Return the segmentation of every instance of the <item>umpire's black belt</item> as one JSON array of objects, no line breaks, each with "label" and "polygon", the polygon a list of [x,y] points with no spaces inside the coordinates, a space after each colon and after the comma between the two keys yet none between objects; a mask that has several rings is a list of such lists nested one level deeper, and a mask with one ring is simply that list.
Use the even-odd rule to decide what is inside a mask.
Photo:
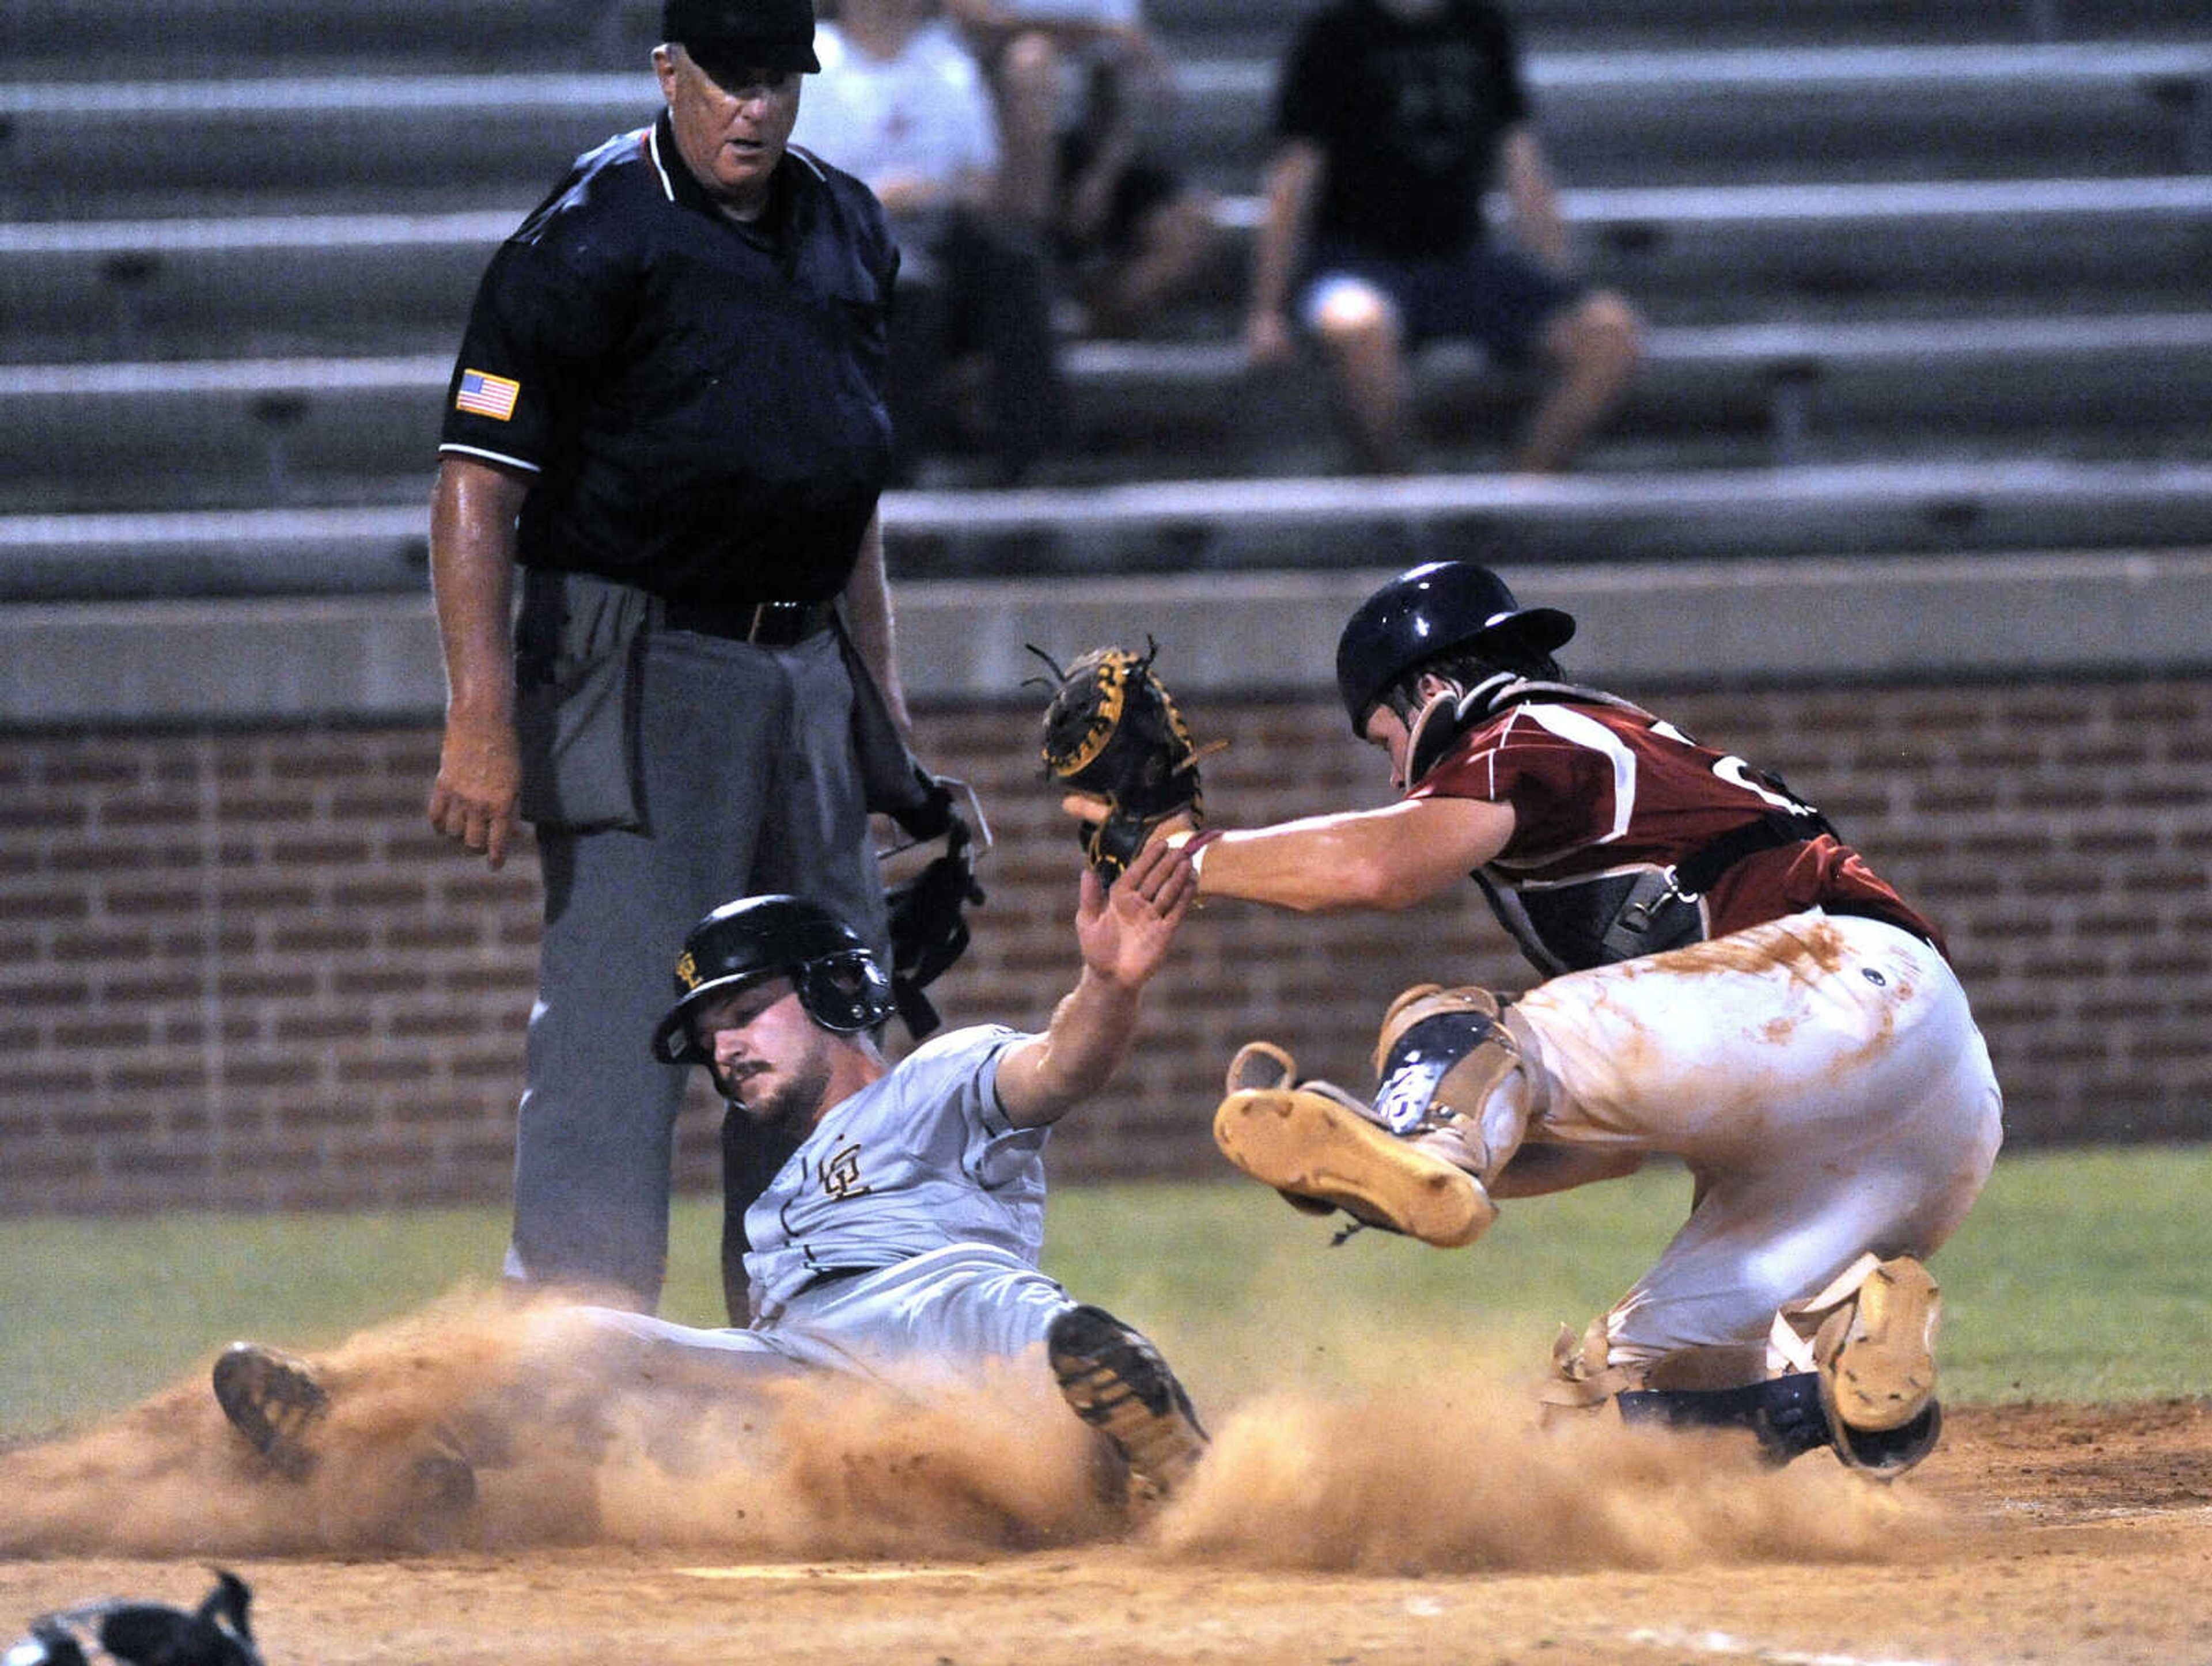
[{"label": "umpire's black belt", "polygon": [[769,602],[720,604],[668,600],[660,605],[659,622],[663,627],[770,647],[785,647],[805,641],[828,627],[834,615],[834,602]]}]

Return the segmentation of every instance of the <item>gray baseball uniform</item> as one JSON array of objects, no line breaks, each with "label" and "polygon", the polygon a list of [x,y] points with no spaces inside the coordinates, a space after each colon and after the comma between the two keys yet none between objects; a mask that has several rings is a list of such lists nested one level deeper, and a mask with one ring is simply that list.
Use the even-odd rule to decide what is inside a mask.
[{"label": "gray baseball uniform", "polygon": [[1045,1178],[1041,1155],[1050,1131],[1009,1124],[995,1094],[996,1068],[1006,1048],[1027,1038],[1006,1027],[981,1025],[933,1037],[872,1085],[828,1111],[746,1216],[757,1318],[746,1330],[699,1330],[617,1309],[586,1309],[594,1324],[704,1357],[719,1354],[745,1373],[822,1368],[872,1375],[921,1363],[952,1371],[1040,1346],[1053,1319],[1075,1304],[1062,1287],[1039,1270]]}]

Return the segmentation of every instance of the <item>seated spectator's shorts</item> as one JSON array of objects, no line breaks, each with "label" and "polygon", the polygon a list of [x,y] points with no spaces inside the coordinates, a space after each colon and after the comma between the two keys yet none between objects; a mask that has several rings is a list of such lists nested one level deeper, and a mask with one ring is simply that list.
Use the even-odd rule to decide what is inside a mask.
[{"label": "seated spectator's shorts", "polygon": [[1504,365],[1526,361],[1546,325],[1559,309],[1580,300],[1589,287],[1516,251],[1479,245],[1454,257],[1409,261],[1363,252],[1346,245],[1322,241],[1314,249],[1297,309],[1297,318],[1310,331],[1332,296],[1352,286],[1378,290],[1395,306],[1408,348],[1437,339],[1473,339]]}]

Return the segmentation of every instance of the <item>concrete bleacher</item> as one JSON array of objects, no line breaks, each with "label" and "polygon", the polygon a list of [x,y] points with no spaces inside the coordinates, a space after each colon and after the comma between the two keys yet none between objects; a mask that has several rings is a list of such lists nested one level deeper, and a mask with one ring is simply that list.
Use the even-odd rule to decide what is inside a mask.
[{"label": "concrete bleacher", "polygon": [[[1532,58],[1528,72],[1549,148],[1571,180],[1587,186],[1708,182],[1720,157],[1730,185],[1872,179],[2124,177],[2212,169],[2212,42],[2096,43],[1618,51]],[[225,79],[0,83],[0,212],[14,219],[174,212],[178,204],[230,211],[278,192],[289,203],[337,212],[380,206],[427,211],[474,201],[528,208],[568,157],[650,115],[658,94],[641,60],[636,68],[592,73],[338,73]],[[1184,61],[1158,142],[1210,185],[1236,191],[1264,158],[1275,66],[1268,57],[1198,57]]]},{"label": "concrete bleacher", "polygon": [[[2072,450],[2155,451],[2173,424],[2212,433],[2212,312],[2118,317],[1661,327],[1650,332],[1644,370],[1613,428],[1613,444],[1692,449],[1704,465],[1830,462],[1863,451],[1867,427],[1899,427],[1899,385],[1912,389],[1911,420],[1932,433],[1962,425],[2066,435]],[[405,495],[432,456],[450,359],[431,354],[396,357],[0,365],[0,512],[334,502]],[[1264,474],[1324,434],[1326,416],[1311,377],[1253,374],[1231,342],[1089,342],[1068,349],[1073,429],[1093,478],[1191,472]],[[1472,354],[1438,351],[1422,367],[1421,391],[1433,418],[1503,433],[1523,391]]]},{"label": "concrete bleacher", "polygon": [[[1659,322],[1823,316],[1950,316],[1967,292],[1984,297],[1978,318],[2081,309],[2151,311],[2200,302],[2212,248],[2212,174],[2107,180],[1917,181],[1802,186],[1566,189],[1561,206],[1592,276],[1629,292]],[[492,208],[430,214],[240,215],[218,218],[0,222],[0,360],[380,353],[455,341],[483,263],[523,210]],[[1218,218],[1231,236],[1247,237],[1260,210],[1253,197],[1222,199]]]},{"label": "concrete bleacher", "polygon": [[[1922,463],[1897,461],[1778,469],[1649,470],[1537,480],[1471,473],[1350,482],[1335,477],[1139,482],[1097,488],[890,492],[883,500],[888,558],[895,572],[946,580],[999,575],[1077,579],[1210,570],[1337,570],[1348,564],[1388,566],[1454,554],[1532,561],[1605,564],[1851,554],[2003,555],[2027,549],[2202,550],[2212,490],[2212,463],[2081,463],[2041,458]],[[427,516],[421,504],[0,517],[0,597],[41,605],[147,598],[420,596],[425,585]]]},{"label": "concrete bleacher", "polygon": [[[1489,475],[1528,387],[1462,352],[1431,354],[1419,375],[1438,475],[1410,524],[1445,538],[1516,533],[1552,552],[1984,550],[2019,540],[2212,543],[2212,16],[2146,0],[1507,0],[1531,49],[1530,71],[1578,251],[1591,276],[1627,291],[1651,321],[1647,361],[1626,409],[1553,497]],[[495,0],[466,9],[388,0],[331,15],[268,0],[65,0],[0,12],[0,598],[419,590],[424,498],[448,356],[487,254],[580,148],[651,112],[649,0]],[[1344,482],[1312,367],[1254,376],[1233,343],[1237,259],[1216,289],[1142,342],[1072,342],[1073,445],[1041,494],[907,493],[886,501],[894,557],[910,573],[1316,562],[1347,530],[1403,524],[1405,483]],[[1275,56],[1301,9],[1254,0],[1153,0],[1148,10],[1177,52],[1183,95],[1164,136],[1184,167],[1216,190],[1224,230],[1249,239]],[[61,73],[96,49],[100,78]]]}]

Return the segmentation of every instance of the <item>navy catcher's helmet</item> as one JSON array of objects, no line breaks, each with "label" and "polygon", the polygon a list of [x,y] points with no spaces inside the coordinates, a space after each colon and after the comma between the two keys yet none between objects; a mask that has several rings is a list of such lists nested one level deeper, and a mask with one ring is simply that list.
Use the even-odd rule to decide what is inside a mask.
[{"label": "navy catcher's helmet", "polygon": [[692,1036],[690,1020],[696,1010],[770,977],[790,977],[804,1009],[817,1024],[838,1033],[853,1033],[882,1025],[894,1010],[890,980],[875,955],[860,936],[818,904],[785,894],[741,899],[706,915],[688,934],[674,973],[678,1000],[659,1024],[653,1039],[653,1054],[665,1063],[708,1063]]},{"label": "navy catcher's helmet", "polygon": [[1380,587],[1354,612],[1340,637],[1335,663],[1340,690],[1356,735],[1364,738],[1366,719],[1389,689],[1428,661],[1455,650],[1482,655],[1488,650],[1517,659],[1549,654],[1573,637],[1576,621],[1565,612],[1550,608],[1522,609],[1498,574],[1473,562],[1445,560],[1415,566]]}]

